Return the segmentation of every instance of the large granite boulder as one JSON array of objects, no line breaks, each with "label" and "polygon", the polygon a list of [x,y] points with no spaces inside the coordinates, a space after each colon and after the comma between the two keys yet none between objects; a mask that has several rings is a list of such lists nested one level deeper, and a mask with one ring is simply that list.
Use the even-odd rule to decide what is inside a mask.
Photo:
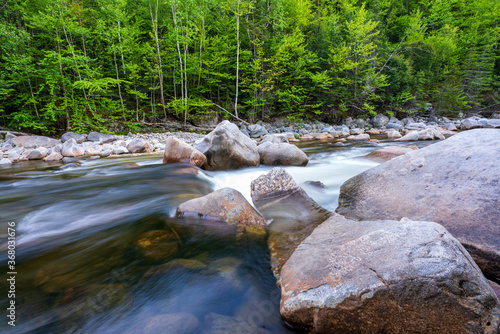
[{"label": "large granite boulder", "polygon": [[59,141],[55,139],[47,137],[41,136],[19,136],[12,139],[12,142],[15,146],[27,148],[36,148],[41,147],[50,148],[55,146],[59,144]]},{"label": "large granite boulder", "polygon": [[411,221],[407,219],[400,221],[368,221],[358,222],[336,215],[327,220],[314,230],[312,234],[301,243],[281,270],[281,313],[287,324],[316,333],[495,333],[500,330],[500,305],[491,287],[469,255],[456,239],[444,228],[437,223]]},{"label": "large granite boulder", "polygon": [[412,148],[396,146],[391,146],[393,147],[388,147],[373,151],[367,155],[365,157],[375,161],[382,162],[388,161],[394,158],[405,154],[414,150]]},{"label": "large granite boulder", "polygon": [[269,234],[268,243],[271,253],[271,265],[275,276],[279,278],[279,272],[282,266],[293,252],[296,246],[310,234],[316,226],[327,219],[331,213],[327,210],[323,208],[312,199],[307,194],[293,179],[283,168],[275,167],[267,174],[262,176],[251,182],[251,196],[255,205],[264,218],[272,221]]},{"label": "large granite boulder", "polygon": [[260,156],[257,149],[257,145],[248,137],[241,132],[236,125],[226,120],[217,125],[215,129],[202,139],[196,142],[193,147],[198,150],[206,156],[207,160],[203,167],[208,170],[226,170],[237,169],[243,167],[259,166],[260,162]]},{"label": "large granite boulder", "polygon": [[306,166],[308,162],[308,158],[306,154],[296,146],[292,144],[284,143],[275,143],[267,142],[258,146],[258,151],[260,155],[260,163],[263,165],[279,165],[302,166]]},{"label": "large granite boulder", "polygon": [[403,156],[370,169],[346,181],[341,188],[337,212],[348,217],[360,220],[399,219],[406,217],[415,220],[434,221],[444,226],[462,243],[485,273],[500,277],[500,155],[498,154],[500,145],[500,131],[495,129],[478,129],[460,133],[443,141],[428,146],[422,149],[407,153]]},{"label": "large granite boulder", "polygon": [[174,163],[189,163],[198,167],[200,167],[204,165],[206,161],[205,155],[199,151],[188,144],[181,141],[173,137],[169,137],[165,142],[165,148],[163,158],[163,164]]},{"label": "large granite boulder", "polygon": [[267,226],[267,222],[252,206],[244,197],[240,192],[231,188],[223,188],[202,197],[193,199],[183,203],[178,206],[176,216],[181,217],[201,217],[205,219],[215,220],[239,227],[256,226]]}]

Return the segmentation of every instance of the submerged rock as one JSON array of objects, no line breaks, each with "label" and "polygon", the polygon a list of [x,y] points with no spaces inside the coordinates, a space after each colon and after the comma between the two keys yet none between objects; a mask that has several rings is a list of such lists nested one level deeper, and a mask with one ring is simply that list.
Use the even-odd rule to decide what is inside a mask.
[{"label": "submerged rock", "polygon": [[174,255],[178,251],[179,247],[179,238],[177,234],[173,231],[161,230],[154,230],[142,234],[136,243],[136,246],[140,254],[148,259],[153,261],[164,260],[169,258]]},{"label": "submerged rock", "polygon": [[410,221],[406,218],[401,221],[368,221],[358,222],[336,215],[317,227],[311,235],[301,243],[281,270],[281,313],[287,324],[315,333],[497,333],[500,329],[500,306],[498,300],[479,269],[459,242],[444,228],[436,223]]},{"label": "submerged rock", "polygon": [[229,333],[248,334],[271,334],[271,332],[265,329],[259,327],[249,321],[243,321],[243,320],[224,315],[214,313],[210,313],[205,316],[203,334],[225,334]]},{"label": "submerged rock", "polygon": [[186,217],[201,217],[222,222],[239,227],[243,227],[253,225],[267,226],[267,222],[248,202],[240,192],[231,188],[223,188],[202,197],[190,200],[181,204],[178,206],[176,215]]},{"label": "submerged rock", "polygon": [[202,167],[206,163],[206,159],[205,155],[196,149],[189,145],[173,137],[168,137],[165,143],[165,146],[163,158],[163,164],[174,163],[189,163],[198,167]]},{"label": "submerged rock", "polygon": [[253,140],[243,134],[236,125],[226,120],[217,125],[216,129],[200,140],[196,142],[193,147],[205,155],[207,160],[203,167],[208,170],[227,170],[236,169],[244,167],[259,166],[260,162],[260,156],[256,145]]},{"label": "submerged rock", "polygon": [[500,277],[500,209],[499,183],[500,177],[500,157],[497,152],[500,145],[500,131],[493,129],[478,129],[463,132],[445,140],[406,154],[402,157],[387,162],[364,172],[350,179],[343,184],[340,191],[338,213],[358,220],[399,219],[406,217],[415,220],[434,221],[444,226],[462,243],[485,273]]}]

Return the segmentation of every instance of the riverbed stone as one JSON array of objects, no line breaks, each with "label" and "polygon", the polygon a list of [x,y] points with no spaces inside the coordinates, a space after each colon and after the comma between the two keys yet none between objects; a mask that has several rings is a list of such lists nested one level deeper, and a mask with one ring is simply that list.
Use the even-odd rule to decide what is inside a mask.
[{"label": "riverbed stone", "polygon": [[126,147],[129,152],[132,153],[149,153],[153,152],[154,148],[151,145],[151,144],[146,141],[142,139],[135,139],[128,143]]},{"label": "riverbed stone", "polygon": [[59,144],[59,141],[55,139],[43,136],[19,136],[17,137],[12,139],[12,142],[15,146],[27,148],[36,148],[41,147],[50,148],[55,146]]},{"label": "riverbed stone", "polygon": [[249,134],[251,138],[260,138],[260,137],[268,134],[268,132],[262,125],[256,124],[252,124],[247,127]]},{"label": "riverbed stone", "polygon": [[125,333],[129,334],[187,334],[196,333],[201,326],[201,322],[192,314],[185,312],[179,312],[181,313],[162,314],[156,315],[142,320],[130,330]]},{"label": "riverbed stone", "polygon": [[493,276],[500,277],[500,200],[499,191],[500,169],[500,157],[497,152],[500,145],[500,131],[495,129],[477,129],[459,133],[444,140],[372,168],[346,181],[342,186],[340,192],[338,212],[348,217],[360,220],[399,219],[406,217],[415,220],[434,221],[446,227],[466,248],[483,271]]},{"label": "riverbed stone", "polygon": [[203,334],[224,334],[228,333],[249,334],[271,334],[271,332],[266,329],[258,327],[250,321],[246,321],[225,315],[218,314],[214,313],[210,313],[205,316],[204,323]]},{"label": "riverbed stone", "polygon": [[386,128],[389,129],[393,129],[397,131],[401,130],[403,127],[403,125],[402,124],[392,123],[390,122],[386,124]]},{"label": "riverbed stone", "polygon": [[389,118],[386,116],[382,114],[379,114],[372,118],[372,123],[375,128],[380,128],[384,126],[388,123],[389,123]]},{"label": "riverbed stone", "polygon": [[183,203],[178,206],[176,215],[184,217],[200,217],[221,222],[238,227],[244,227],[253,225],[266,226],[267,222],[252,206],[244,197],[241,193],[234,189],[230,188],[222,188],[207,195],[199,198],[193,199]]},{"label": "riverbed stone", "polygon": [[297,245],[308,236],[317,225],[325,220],[331,213],[319,205],[311,198],[307,194],[295,181],[289,173],[283,168],[275,167],[269,173],[260,176],[255,180],[251,182],[251,197],[256,207],[265,219],[272,220],[268,242],[271,253],[271,265],[274,274],[277,278],[282,266],[292,253]]},{"label": "riverbed stone", "polygon": [[163,164],[176,163],[188,163],[194,165],[198,167],[202,167],[206,162],[206,158],[204,154],[190,145],[179,140],[173,137],[169,137],[165,142],[165,148],[163,158]]},{"label": "riverbed stone", "polygon": [[371,139],[369,134],[360,134],[355,136],[354,136],[353,140],[356,141],[369,141]]},{"label": "riverbed stone", "polygon": [[402,137],[402,136],[399,131],[393,130],[387,132],[387,138],[392,139],[397,139]]},{"label": "riverbed stone", "polygon": [[63,143],[67,141],[72,138],[75,139],[76,143],[80,144],[86,141],[87,139],[87,135],[85,134],[79,134],[72,132],[67,132],[63,134],[61,138],[61,142]]},{"label": "riverbed stone", "polygon": [[8,165],[12,164],[12,161],[10,159],[6,158],[1,158],[0,161],[0,165]]},{"label": "riverbed stone", "polygon": [[354,221],[335,215],[320,225],[300,244],[281,270],[281,315],[288,324],[315,333],[496,333],[500,330],[500,305],[492,289],[471,257],[455,238],[443,227],[436,223],[411,221],[407,218],[400,221]]},{"label": "riverbed stone", "polygon": [[94,144],[90,145],[88,145],[85,149],[85,155],[93,156],[100,155],[102,151],[102,147],[98,145]]},{"label": "riverbed stone", "polygon": [[394,140],[396,141],[418,141],[419,139],[419,132],[417,131],[412,131],[400,138],[396,139]]},{"label": "riverbed stone", "polygon": [[309,160],[306,154],[296,146],[292,144],[284,143],[275,143],[267,142],[258,146],[258,151],[260,155],[260,163],[263,165],[279,165],[302,166],[306,166]]},{"label": "riverbed stone", "polygon": [[50,162],[51,161],[59,161],[63,159],[63,157],[60,153],[54,152],[44,158],[44,161]]},{"label": "riverbed stone", "polygon": [[366,154],[366,158],[377,161],[382,162],[388,161],[394,158],[405,154],[409,152],[413,151],[413,149],[407,147],[393,146],[392,147],[388,147],[373,151],[367,155]]},{"label": "riverbed stone", "polygon": [[5,135],[5,141],[9,141],[8,140],[16,138],[17,136],[10,132],[7,132]]},{"label": "riverbed stone", "polygon": [[113,149],[113,154],[118,154],[116,155],[123,154],[129,153],[128,149],[126,147],[122,146],[119,146]]},{"label": "riverbed stone", "polygon": [[85,155],[85,149],[80,145],[76,143],[75,139],[71,138],[62,145],[61,150],[61,154],[65,157],[76,157]]},{"label": "riverbed stone", "polygon": [[139,253],[147,259],[149,260],[156,261],[164,260],[169,258],[176,254],[179,249],[179,240],[177,234],[170,230],[154,230],[143,233],[136,242],[136,247]]},{"label": "riverbed stone", "polygon": [[109,143],[114,141],[118,139],[113,135],[100,133],[101,132],[90,132],[87,138],[88,141],[104,143]]},{"label": "riverbed stone", "polygon": [[46,157],[47,155],[47,149],[43,147],[39,147],[39,148],[33,150],[28,153],[26,157],[29,160],[40,160]]},{"label": "riverbed stone", "polygon": [[206,156],[207,160],[203,167],[208,170],[227,170],[236,169],[244,167],[259,166],[260,162],[260,156],[258,152],[257,146],[253,140],[243,134],[236,125],[226,120],[218,124],[216,129],[197,142],[192,146]]}]

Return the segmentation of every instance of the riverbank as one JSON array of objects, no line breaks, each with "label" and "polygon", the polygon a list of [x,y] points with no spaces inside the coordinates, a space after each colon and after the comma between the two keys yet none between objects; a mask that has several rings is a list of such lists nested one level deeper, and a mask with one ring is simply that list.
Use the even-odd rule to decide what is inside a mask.
[{"label": "riverbank", "polygon": [[[444,117],[408,117],[401,120],[380,114],[370,119],[357,119],[347,118],[339,126],[320,122],[294,122],[284,119],[277,119],[269,123],[259,121],[255,124],[236,123],[241,131],[257,143],[266,135],[270,134],[284,137],[283,141],[292,142],[318,140],[335,140],[340,147],[344,141],[369,141],[377,146],[377,140],[370,137],[374,135],[384,135],[396,141],[410,141],[443,139],[454,134],[458,131],[480,128],[500,128],[500,119],[496,118],[488,119],[474,116],[466,119],[451,119]],[[16,162],[34,160],[73,162],[77,159],[95,159],[106,157],[127,156],[141,154],[160,154],[164,151],[166,138],[173,137],[191,145],[203,138],[205,134],[214,128],[208,128],[200,133],[194,131],[201,129],[193,127],[192,131],[154,132],[123,135],[111,135],[94,132],[87,134],[66,133],[59,139],[40,136],[17,136],[10,132],[5,132],[0,140],[0,165],[9,165]]]}]

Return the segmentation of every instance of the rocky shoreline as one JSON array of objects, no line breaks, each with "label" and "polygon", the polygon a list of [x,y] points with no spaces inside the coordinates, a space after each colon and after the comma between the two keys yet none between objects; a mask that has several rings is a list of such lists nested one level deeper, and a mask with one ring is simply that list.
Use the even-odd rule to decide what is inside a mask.
[{"label": "rocky shoreline", "polygon": [[[340,125],[332,125],[320,122],[310,123],[293,123],[285,119],[278,119],[270,123],[260,122],[250,125],[239,123],[239,130],[257,144],[267,141],[264,137],[269,134],[279,138],[277,142],[287,143],[292,142],[315,140],[336,140],[336,146],[343,146],[345,141],[368,141],[376,145],[378,141],[370,136],[379,135],[384,135],[396,141],[409,141],[443,139],[454,134],[458,131],[479,128],[500,128],[500,120],[495,113],[491,119],[476,117],[452,120],[445,117],[410,117],[400,120],[394,117],[390,117],[380,114],[371,119],[356,119],[348,118]],[[8,165],[21,161],[37,160],[71,162],[75,159],[125,156],[141,154],[161,154],[165,149],[165,144],[168,138],[175,138],[182,142],[193,145],[204,138],[204,134],[192,132],[175,131],[177,132],[147,133],[120,135],[110,135],[94,132],[87,134],[66,133],[59,139],[40,136],[17,136],[9,132],[5,133],[4,138],[0,137],[0,165]],[[307,163],[304,157],[297,157],[297,162],[283,163],[287,165],[303,165]],[[260,147],[259,152],[269,164],[280,164],[273,162],[273,158],[261,152],[264,147]],[[297,155],[297,152],[290,152],[291,155]],[[275,146],[274,150],[283,150]]]}]

